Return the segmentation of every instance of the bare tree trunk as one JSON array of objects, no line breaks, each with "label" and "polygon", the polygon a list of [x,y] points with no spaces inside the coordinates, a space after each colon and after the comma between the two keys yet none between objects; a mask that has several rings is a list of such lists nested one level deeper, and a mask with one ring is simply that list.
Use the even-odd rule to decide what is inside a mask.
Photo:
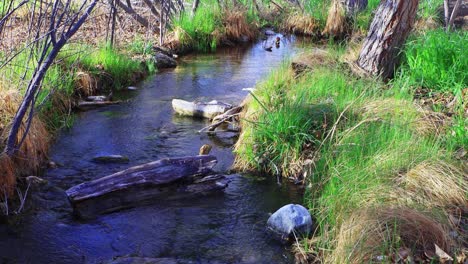
[{"label": "bare tree trunk", "polygon": [[200,1],[201,0],[195,0],[193,1],[192,10],[192,16],[194,16],[197,9],[199,5]]},{"label": "bare tree trunk", "polygon": [[[29,130],[33,114],[34,102],[45,74],[62,48],[67,42],[78,30],[88,17],[91,12],[94,8],[98,0],[93,0],[80,17],[78,13],[64,21],[65,12],[69,11],[68,8],[71,0],[68,0],[64,11],[60,14],[58,7],[58,0],[56,0],[50,16],[50,20],[49,31],[45,39],[45,44],[42,49],[38,65],[34,72],[32,77],[28,84],[25,95],[13,119],[12,126],[8,135],[4,152],[10,157],[15,155],[20,148]],[[29,108],[29,117],[27,121],[25,132],[22,139],[18,141],[18,132],[28,111]],[[60,27],[64,29],[57,40],[57,32]],[[84,8],[86,1],[84,1],[80,11]],[[70,21],[70,23],[65,23]]]},{"label": "bare tree trunk", "polygon": [[112,21],[111,28],[110,45],[112,48],[114,47],[115,37],[116,17],[117,19],[117,10],[115,6],[115,1],[113,0],[110,2],[112,3],[111,10]]},{"label": "bare tree trunk", "polygon": [[119,0],[115,0],[116,4],[121,8],[135,20],[142,25],[147,28],[150,28],[150,23],[143,17],[138,14],[131,6],[132,5],[126,5]]},{"label": "bare tree trunk", "polygon": [[449,0],[444,0],[444,20],[446,28],[448,28],[449,20],[450,19],[449,14]]},{"label": "bare tree trunk", "polygon": [[393,76],[395,67],[398,61],[398,54],[413,26],[418,5],[419,0],[385,0],[380,5],[373,21],[371,25],[366,39],[364,43],[357,61],[357,65],[368,74],[378,75],[384,78],[389,78]]},{"label": "bare tree trunk", "polygon": [[459,9],[461,5],[461,0],[457,0],[451,14],[450,19],[447,26],[447,30],[450,30],[453,26],[456,17],[457,17]]}]

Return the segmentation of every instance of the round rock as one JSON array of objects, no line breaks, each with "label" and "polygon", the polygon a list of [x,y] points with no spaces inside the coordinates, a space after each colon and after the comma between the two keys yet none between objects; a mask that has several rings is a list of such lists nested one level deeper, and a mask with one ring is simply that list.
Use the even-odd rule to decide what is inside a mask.
[{"label": "round rock", "polygon": [[269,230],[282,239],[287,239],[293,236],[293,232],[297,235],[306,235],[312,232],[312,219],[310,214],[308,210],[304,207],[300,205],[294,204],[288,204],[278,209],[275,213],[271,215],[267,222],[268,231]]}]

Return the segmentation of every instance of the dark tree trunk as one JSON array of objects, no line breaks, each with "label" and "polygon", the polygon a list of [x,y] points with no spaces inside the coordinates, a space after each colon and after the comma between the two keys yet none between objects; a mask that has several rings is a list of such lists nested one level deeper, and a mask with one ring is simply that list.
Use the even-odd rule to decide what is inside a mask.
[{"label": "dark tree trunk", "polygon": [[414,23],[419,0],[385,0],[380,5],[373,21],[371,25],[366,39],[361,50],[357,63],[358,66],[367,73],[373,75],[378,75],[385,79],[393,76],[395,67],[398,61],[398,54],[400,50],[411,30]]}]

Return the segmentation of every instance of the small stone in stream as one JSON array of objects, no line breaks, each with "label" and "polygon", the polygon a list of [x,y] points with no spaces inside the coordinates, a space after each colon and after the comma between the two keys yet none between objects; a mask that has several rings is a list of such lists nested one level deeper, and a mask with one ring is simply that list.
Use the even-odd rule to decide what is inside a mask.
[{"label": "small stone in stream", "polygon": [[312,230],[312,219],[310,214],[308,210],[304,207],[300,205],[294,204],[288,204],[278,209],[275,213],[271,215],[267,222],[267,229],[282,240],[288,240],[294,237],[294,233],[297,236],[310,234]]},{"label": "small stone in stream", "polygon": [[105,155],[101,156],[97,156],[92,159],[93,162],[100,163],[127,163],[129,162],[129,158],[125,156],[119,155]]},{"label": "small stone in stream", "polygon": [[28,176],[27,178],[26,176],[26,181],[30,184],[46,184],[47,182],[47,181],[43,179],[36,176]]},{"label": "small stone in stream", "polygon": [[212,146],[208,144],[204,144],[200,149],[199,151],[199,155],[208,155],[210,152],[212,148]]},{"label": "small stone in stream", "polygon": [[173,68],[177,66],[177,64],[176,60],[160,52],[158,53],[156,53],[154,57],[156,63],[156,67],[159,69],[166,68]]},{"label": "small stone in stream", "polygon": [[138,88],[134,86],[129,86],[127,89],[127,90],[131,91],[135,91],[139,89]]},{"label": "small stone in stream", "polygon": [[51,161],[47,163],[47,167],[53,169],[58,168],[58,166],[55,162]]},{"label": "small stone in stream", "polygon": [[264,34],[268,36],[275,35],[277,34],[272,30],[265,30]]}]

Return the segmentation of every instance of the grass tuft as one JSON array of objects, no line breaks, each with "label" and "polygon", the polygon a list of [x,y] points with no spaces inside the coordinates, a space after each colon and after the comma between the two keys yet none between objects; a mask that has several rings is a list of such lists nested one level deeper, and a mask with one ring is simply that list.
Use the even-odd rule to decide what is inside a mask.
[{"label": "grass tuft", "polygon": [[433,30],[422,33],[416,36],[406,44],[404,51],[404,63],[400,71],[400,75],[405,77],[409,81],[411,85],[424,87],[433,90],[445,92],[450,92],[454,94],[460,93],[463,88],[468,87],[468,57],[463,55],[468,48],[468,32],[446,32],[441,29],[438,30]]}]

